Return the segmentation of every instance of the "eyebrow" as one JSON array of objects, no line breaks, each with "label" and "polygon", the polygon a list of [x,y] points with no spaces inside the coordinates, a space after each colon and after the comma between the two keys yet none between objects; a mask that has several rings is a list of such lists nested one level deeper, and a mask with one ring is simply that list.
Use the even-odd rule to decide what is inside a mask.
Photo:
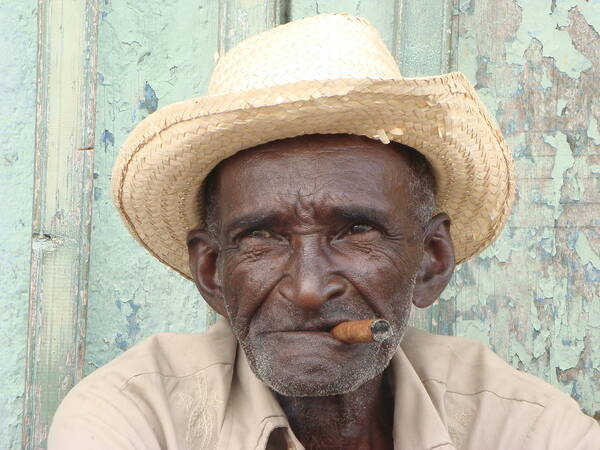
[{"label": "eyebrow", "polygon": [[228,237],[233,231],[242,229],[242,230],[254,228],[259,228],[268,226],[280,220],[280,214],[273,211],[259,211],[247,214],[234,219],[228,226],[227,224],[225,231]]},{"label": "eyebrow", "polygon": [[[353,205],[351,206],[336,206],[331,208],[333,218],[342,218],[347,221],[365,223],[369,223],[387,228],[390,224],[391,220],[388,212],[374,207]],[[274,224],[281,222],[281,213],[267,210],[254,212],[235,218],[225,229],[226,235],[229,236],[235,231],[256,228],[268,227]]]},{"label": "eyebrow", "polygon": [[374,207],[353,205],[354,206],[339,206],[333,207],[333,215],[337,217],[342,217],[347,220],[355,222],[365,222],[380,225],[386,227],[390,225],[391,219],[389,213],[385,210],[379,209]]}]

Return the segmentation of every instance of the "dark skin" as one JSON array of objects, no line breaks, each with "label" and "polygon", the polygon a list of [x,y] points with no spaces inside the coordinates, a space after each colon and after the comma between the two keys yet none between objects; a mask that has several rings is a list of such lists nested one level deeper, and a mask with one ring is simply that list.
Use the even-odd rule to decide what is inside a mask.
[{"label": "dark skin", "polygon": [[[455,265],[449,218],[444,212],[421,224],[412,213],[414,205],[407,182],[411,169],[404,155],[391,145],[353,135],[315,135],[277,141],[241,152],[225,161],[219,171],[216,190],[216,236],[199,227],[188,234],[190,268],[200,293],[215,311],[228,318],[255,374],[273,390],[287,416],[293,431],[306,448],[393,448],[392,430],[394,405],[388,365],[401,340],[413,304],[422,309],[434,303],[448,283]],[[341,321],[383,317],[393,325],[394,336],[382,343],[346,344],[335,340],[327,331]]]}]

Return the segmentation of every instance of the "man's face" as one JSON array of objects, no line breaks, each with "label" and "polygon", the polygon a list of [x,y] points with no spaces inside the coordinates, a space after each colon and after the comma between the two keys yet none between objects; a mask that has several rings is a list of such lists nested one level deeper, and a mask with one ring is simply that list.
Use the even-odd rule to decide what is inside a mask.
[{"label": "man's face", "polygon": [[[296,396],[319,396],[350,392],[380,373],[386,368],[401,339],[409,317],[414,284],[423,253],[421,225],[413,217],[408,185],[409,169],[403,156],[391,146],[355,136],[314,136],[275,142],[240,153],[226,161],[220,169],[216,193],[220,253],[216,262],[227,312],[234,331],[255,374],[278,393]],[[395,336],[383,343],[345,344],[333,338],[327,331],[341,321],[383,317],[391,323]]]}]

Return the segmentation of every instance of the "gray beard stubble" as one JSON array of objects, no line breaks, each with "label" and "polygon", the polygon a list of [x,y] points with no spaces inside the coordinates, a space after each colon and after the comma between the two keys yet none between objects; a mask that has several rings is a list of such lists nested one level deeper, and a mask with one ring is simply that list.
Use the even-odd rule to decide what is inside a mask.
[{"label": "gray beard stubble", "polygon": [[[394,314],[401,319],[392,323],[394,333],[393,337],[379,344],[372,359],[373,363],[361,365],[359,369],[345,370],[342,366],[330,383],[318,385],[314,384],[307,384],[291,378],[282,379],[278,378],[279,369],[277,361],[270,353],[256,348],[246,339],[241,338],[244,334],[240,327],[232,325],[233,331],[245,354],[249,364],[255,375],[273,390],[281,395],[299,397],[339,395],[354,391],[363,384],[379,375],[386,369],[397,350],[405,333],[411,315],[412,301],[416,279],[416,273],[411,279],[402,297],[405,301],[400,303],[400,307]],[[232,317],[226,301],[226,307],[229,317]]]}]

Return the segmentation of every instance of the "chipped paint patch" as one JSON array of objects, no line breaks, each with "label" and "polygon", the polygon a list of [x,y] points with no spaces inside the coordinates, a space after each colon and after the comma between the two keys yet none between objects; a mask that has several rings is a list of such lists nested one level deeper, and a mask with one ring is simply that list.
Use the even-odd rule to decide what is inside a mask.
[{"label": "chipped paint patch", "polygon": [[561,193],[564,182],[564,176],[566,171],[572,167],[575,161],[573,157],[571,149],[566,137],[562,132],[556,132],[556,136],[545,136],[544,140],[553,147],[556,151],[553,168],[551,173],[551,177],[553,181],[553,200],[552,204],[555,209],[554,218],[558,218],[562,211],[560,204]]},{"label": "chipped paint patch", "polygon": [[506,48],[507,61],[511,64],[522,64],[525,51],[529,47],[531,39],[536,39],[544,44],[543,55],[554,59],[559,70],[573,78],[578,78],[581,72],[590,68],[592,64],[588,59],[574,48],[568,33],[564,28],[568,25],[568,15],[570,9],[577,6],[580,2],[574,1],[562,1],[557,3],[552,12],[548,0],[519,0],[518,3],[522,10],[522,23],[513,41]]},{"label": "chipped paint patch", "polygon": [[552,88],[552,82],[548,75],[547,71],[545,69],[540,80],[540,84],[543,89],[549,89],[551,86]]},{"label": "chipped paint patch", "polygon": [[584,231],[579,231],[575,247],[576,254],[581,258],[582,265],[591,264],[595,269],[600,270],[600,256],[594,251],[589,242]]},{"label": "chipped paint patch", "polygon": [[100,137],[100,143],[104,144],[105,146],[111,144],[109,145],[114,146],[114,136],[109,130],[105,129]]},{"label": "chipped paint patch", "polygon": [[595,116],[591,115],[588,130],[588,137],[594,140],[597,145],[600,145],[600,125],[597,120]]},{"label": "chipped paint patch", "polygon": [[158,107],[158,98],[154,90],[147,81],[143,88],[143,100],[140,101],[139,106],[140,109],[146,109],[149,114],[153,113]]},{"label": "chipped paint patch", "polygon": [[596,0],[585,0],[576,2],[576,7],[586,19],[589,24],[598,32],[600,32],[600,2]]}]

